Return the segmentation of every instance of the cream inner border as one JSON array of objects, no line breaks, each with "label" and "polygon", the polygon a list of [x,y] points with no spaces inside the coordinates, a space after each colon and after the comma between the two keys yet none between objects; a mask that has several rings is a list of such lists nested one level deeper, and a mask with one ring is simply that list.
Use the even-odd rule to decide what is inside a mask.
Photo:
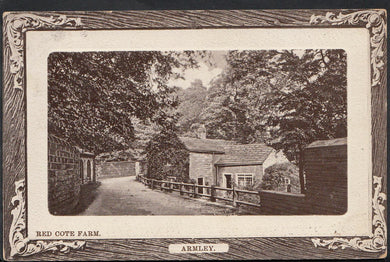
[{"label": "cream inner border", "polygon": [[[95,239],[126,238],[198,238],[237,237],[348,236],[368,236],[372,234],[371,202],[372,196],[371,137],[370,49],[368,29],[360,28],[286,28],[282,29],[207,29],[185,30],[109,30],[89,31],[85,30],[41,31],[27,31],[26,36],[27,130],[27,212],[28,238],[33,239],[80,239],[84,237],[54,237],[54,231],[66,231],[99,230],[100,236]],[[348,212],[340,216],[54,216],[48,213],[47,126],[47,58],[51,52],[70,51],[130,51],[153,50],[222,50],[247,49],[251,50],[262,49],[312,49],[312,48],[335,49],[343,49],[347,52],[348,66],[347,70],[348,78]],[[36,237],[36,231],[53,231],[53,237]]]}]

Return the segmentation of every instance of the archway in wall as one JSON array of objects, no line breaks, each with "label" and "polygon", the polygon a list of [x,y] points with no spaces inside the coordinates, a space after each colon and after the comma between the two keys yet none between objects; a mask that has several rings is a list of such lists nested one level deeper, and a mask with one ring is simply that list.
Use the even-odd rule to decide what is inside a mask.
[{"label": "archway in wall", "polygon": [[87,162],[87,177],[90,182],[91,180],[91,163],[89,159]]},{"label": "archway in wall", "polygon": [[80,175],[81,181],[83,184],[84,180],[84,167],[83,162],[81,159],[79,164],[80,166]]}]

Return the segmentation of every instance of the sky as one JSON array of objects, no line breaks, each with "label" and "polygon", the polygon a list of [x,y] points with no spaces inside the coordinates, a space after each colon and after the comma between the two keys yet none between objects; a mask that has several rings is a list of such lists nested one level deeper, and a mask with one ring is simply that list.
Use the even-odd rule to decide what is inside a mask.
[{"label": "sky", "polygon": [[226,66],[227,64],[225,56],[227,53],[227,51],[208,51],[211,52],[210,62],[214,65],[213,66],[199,58],[198,60],[199,68],[189,69],[185,70],[183,74],[184,79],[173,79],[169,81],[169,85],[181,87],[185,89],[186,88],[190,87],[191,82],[197,79],[200,79],[205,87],[208,88],[211,80],[220,74]]},{"label": "sky", "polygon": [[[210,62],[214,65],[212,66],[204,61],[199,57],[198,62],[199,68],[188,69],[184,71],[183,75],[184,79],[172,79],[167,83],[172,86],[177,86],[185,89],[190,87],[191,83],[198,79],[202,81],[203,85],[207,88],[209,88],[210,83],[212,79],[219,75],[227,65],[226,58],[227,50],[223,51],[207,51],[211,53]],[[291,50],[300,57],[302,56],[305,50],[301,49],[302,50]]]}]

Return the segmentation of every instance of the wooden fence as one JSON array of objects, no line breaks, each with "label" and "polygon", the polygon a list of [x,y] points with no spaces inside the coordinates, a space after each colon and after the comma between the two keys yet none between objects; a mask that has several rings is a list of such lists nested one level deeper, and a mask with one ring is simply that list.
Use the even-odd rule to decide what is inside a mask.
[{"label": "wooden fence", "polygon": [[[216,202],[216,200],[220,200],[225,201],[231,203],[234,207],[238,207],[240,205],[245,205],[254,207],[259,208],[261,207],[261,196],[260,198],[261,191],[252,191],[237,189],[233,186],[232,188],[227,188],[219,187],[212,185],[210,186],[178,182],[159,180],[147,178],[143,176],[137,176],[136,180],[144,184],[152,189],[157,189],[164,190],[168,192],[172,192],[175,191],[180,193],[180,195],[186,195],[193,197],[207,197],[212,202]],[[252,196],[251,198],[252,202],[241,200],[246,196]],[[224,197],[217,193],[219,191],[228,192]]]}]

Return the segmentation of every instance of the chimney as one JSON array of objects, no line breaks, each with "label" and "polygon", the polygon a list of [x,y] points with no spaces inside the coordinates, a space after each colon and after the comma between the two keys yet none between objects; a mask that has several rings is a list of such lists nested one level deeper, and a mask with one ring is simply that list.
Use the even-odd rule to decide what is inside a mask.
[{"label": "chimney", "polygon": [[206,139],[206,129],[204,124],[203,124],[197,129],[196,133],[198,138],[202,139]]}]

